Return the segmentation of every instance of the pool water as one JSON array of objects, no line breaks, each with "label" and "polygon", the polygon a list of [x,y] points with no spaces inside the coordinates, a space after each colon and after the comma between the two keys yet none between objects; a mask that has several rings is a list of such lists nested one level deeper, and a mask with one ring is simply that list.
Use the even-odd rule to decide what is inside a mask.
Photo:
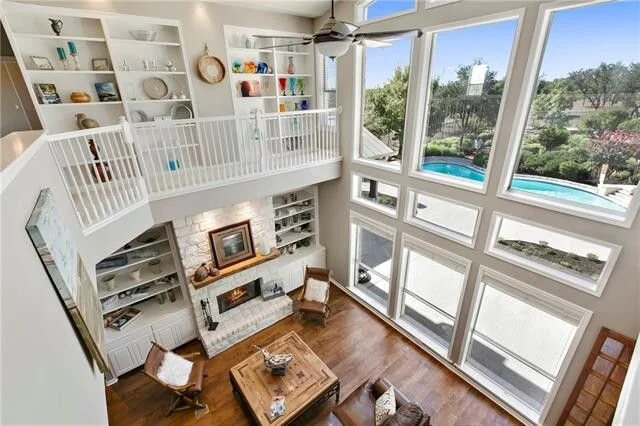
[{"label": "pool water", "polygon": [[[599,207],[624,212],[625,208],[597,194],[589,192],[584,190],[553,182],[517,177],[513,179],[511,188],[537,194]],[[485,178],[485,173],[472,168],[457,164],[439,163],[430,163],[422,165],[422,169],[426,171],[440,173],[471,180],[479,182],[483,182]]]}]

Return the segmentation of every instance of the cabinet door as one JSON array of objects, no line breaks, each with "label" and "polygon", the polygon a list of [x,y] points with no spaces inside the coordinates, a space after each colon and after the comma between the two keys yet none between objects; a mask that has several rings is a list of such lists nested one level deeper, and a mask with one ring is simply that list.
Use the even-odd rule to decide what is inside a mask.
[{"label": "cabinet door", "polygon": [[162,346],[168,349],[172,349],[177,346],[175,337],[172,329],[174,325],[169,325],[162,328],[154,328],[153,333],[155,337],[157,342]]},{"label": "cabinet door", "polygon": [[181,345],[192,340],[197,337],[197,331],[195,322],[191,316],[186,315],[181,317],[179,321],[175,323],[172,327],[177,346]]},{"label": "cabinet door", "polygon": [[151,342],[153,339],[153,335],[150,333],[131,341],[130,346],[134,349],[138,356],[138,365],[142,365],[145,361],[148,353],[151,349],[152,345]]},{"label": "cabinet door", "polygon": [[110,363],[114,374],[118,376],[137,367],[139,364],[134,350],[129,344],[115,349],[111,351],[107,354]]}]

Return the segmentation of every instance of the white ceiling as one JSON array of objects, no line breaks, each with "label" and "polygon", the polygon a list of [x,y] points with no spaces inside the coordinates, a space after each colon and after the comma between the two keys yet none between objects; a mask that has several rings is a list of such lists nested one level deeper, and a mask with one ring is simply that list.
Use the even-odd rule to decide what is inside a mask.
[{"label": "white ceiling", "polygon": [[315,18],[321,16],[330,9],[330,0],[243,0],[213,0],[214,2],[241,7],[282,13],[311,18]]}]

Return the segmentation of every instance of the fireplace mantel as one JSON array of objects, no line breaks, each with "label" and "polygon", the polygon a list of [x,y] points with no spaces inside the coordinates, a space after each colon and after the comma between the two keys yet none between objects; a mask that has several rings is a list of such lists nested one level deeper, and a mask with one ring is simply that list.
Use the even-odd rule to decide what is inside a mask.
[{"label": "fireplace mantel", "polygon": [[277,248],[272,248],[269,254],[265,256],[258,253],[252,258],[236,264],[224,269],[220,270],[219,276],[209,277],[201,281],[196,281],[193,275],[190,277],[190,281],[195,289],[201,289],[219,280],[247,269],[261,264],[275,259],[279,257],[279,252]]}]

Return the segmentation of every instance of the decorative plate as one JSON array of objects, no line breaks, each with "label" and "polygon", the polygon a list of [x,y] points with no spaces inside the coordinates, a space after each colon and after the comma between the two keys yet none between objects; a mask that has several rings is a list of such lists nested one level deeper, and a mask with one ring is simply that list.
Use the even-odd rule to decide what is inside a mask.
[{"label": "decorative plate", "polygon": [[164,99],[169,93],[168,85],[166,83],[163,79],[156,77],[151,77],[144,80],[142,84],[145,94],[151,99],[155,100]]},{"label": "decorative plate", "polygon": [[193,114],[191,110],[188,106],[181,104],[175,104],[171,109],[171,116],[173,120],[189,119],[193,118]]},{"label": "decorative plate", "polygon": [[198,62],[198,70],[200,78],[207,83],[214,84],[222,82],[226,74],[226,70],[222,61],[218,58],[210,54],[210,52],[205,44],[205,55],[201,56]]}]

